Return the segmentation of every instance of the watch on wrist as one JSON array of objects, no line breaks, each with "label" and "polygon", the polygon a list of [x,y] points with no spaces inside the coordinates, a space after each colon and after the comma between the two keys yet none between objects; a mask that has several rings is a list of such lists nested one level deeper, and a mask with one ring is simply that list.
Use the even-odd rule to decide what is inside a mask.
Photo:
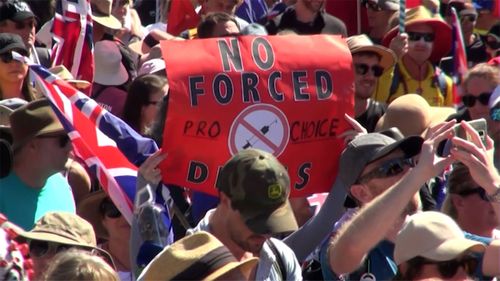
[{"label": "watch on wrist", "polygon": [[500,203],[500,187],[498,187],[494,193],[490,195],[488,195],[488,200],[489,198],[490,202],[493,202]]}]

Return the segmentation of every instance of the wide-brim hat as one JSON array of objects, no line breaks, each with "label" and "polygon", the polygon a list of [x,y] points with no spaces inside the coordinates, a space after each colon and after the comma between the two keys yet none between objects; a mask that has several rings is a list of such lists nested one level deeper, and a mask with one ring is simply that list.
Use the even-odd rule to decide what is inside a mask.
[{"label": "wide-brim hat", "polygon": [[241,270],[244,276],[248,279],[253,269],[258,262],[258,258],[252,258],[241,261],[237,261],[230,251],[218,239],[208,232],[201,231],[185,237],[167,247],[161,252],[148,264],[137,280],[215,280],[234,270]]},{"label": "wide-brim hat", "polygon": [[359,35],[353,36],[347,38],[347,43],[350,51],[352,55],[361,52],[374,52],[380,56],[380,65],[386,70],[393,66],[396,62],[397,58],[393,51],[385,47],[380,45],[376,45],[371,41],[367,35],[363,34]]},{"label": "wide-brim hat", "polygon": [[116,86],[121,85],[128,81],[129,77],[128,73],[125,67],[122,62],[122,56],[116,42],[109,40],[103,40],[96,43],[94,48],[95,68],[94,82],[102,85],[111,86]]},{"label": "wide-brim hat", "polygon": [[120,21],[115,17],[111,13],[113,4],[113,0],[91,0],[92,14],[92,20],[108,28],[115,30],[121,29],[122,25]]},{"label": "wide-brim hat", "polygon": [[396,238],[394,253],[394,260],[398,265],[418,256],[435,261],[447,261],[455,259],[461,256],[465,252],[470,251],[479,253],[484,252],[485,246],[481,242],[470,240],[464,237],[464,233],[452,218],[442,213],[433,211],[426,211],[411,216],[409,221],[406,223],[398,234]]},{"label": "wide-brim hat", "polygon": [[396,127],[405,136],[417,135],[424,136],[426,131],[431,127],[446,120],[452,114],[456,113],[456,109],[449,107],[436,107],[430,106],[426,100],[421,96],[417,94],[407,94],[397,98],[389,104],[386,111],[378,121],[376,125],[375,131],[381,131],[386,130],[392,127]]},{"label": "wide-brim hat", "polygon": [[[417,24],[427,24],[433,28],[435,36],[432,52],[429,59],[433,62],[438,62],[441,58],[445,56],[450,52],[452,45],[452,29],[442,18],[439,14],[434,14],[425,7],[423,6],[417,6],[417,7],[410,9],[406,12],[405,28]],[[389,31],[384,37],[382,41],[383,45],[389,47],[391,40],[399,33],[399,27],[396,26]]]},{"label": "wide-brim hat", "polygon": [[79,89],[84,89],[88,88],[91,84],[90,82],[83,80],[79,80],[74,78],[74,77],[68,69],[63,65],[59,65],[53,67],[49,69],[50,72],[59,77],[63,80],[67,81],[69,83],[73,84]]},{"label": "wide-brim hat", "polygon": [[48,212],[37,221],[32,229],[19,234],[19,240],[38,240],[79,247],[91,250],[98,250],[107,259],[111,262],[113,261],[109,253],[104,250],[97,247],[96,238],[95,233],[92,226],[89,222],[77,215],[72,213],[59,211],[55,212]]},{"label": "wide-brim hat", "polygon": [[[149,53],[151,49],[152,48],[158,44],[160,40],[179,40],[178,37],[175,37],[171,35],[166,32],[156,29],[153,29],[142,39],[136,42],[130,43],[128,46],[131,50],[141,55],[143,55]],[[184,39],[179,39],[182,40]]]},{"label": "wide-brim hat", "polygon": [[15,110],[10,115],[10,122],[13,141],[13,149],[15,150],[22,145],[31,139],[43,135],[56,135],[65,132],[65,130],[53,111],[48,100],[46,99],[39,99],[22,106]]},{"label": "wide-brim hat", "polygon": [[91,223],[94,228],[97,238],[107,239],[110,236],[102,223],[103,218],[100,212],[99,207],[103,200],[109,196],[102,190],[98,190],[100,191],[93,192],[84,197],[77,207],[77,214],[86,220]]}]

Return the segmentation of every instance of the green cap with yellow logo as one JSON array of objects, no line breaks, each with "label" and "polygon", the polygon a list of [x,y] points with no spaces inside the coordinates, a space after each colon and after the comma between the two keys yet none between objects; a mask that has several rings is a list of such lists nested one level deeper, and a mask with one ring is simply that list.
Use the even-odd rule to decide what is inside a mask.
[{"label": "green cap with yellow logo", "polygon": [[239,211],[247,226],[256,233],[261,234],[274,234],[294,231],[298,229],[297,223],[288,199],[290,192],[290,180],[286,169],[272,154],[258,149],[247,149],[241,151],[230,159],[223,167],[217,181],[216,187],[231,199],[232,207]]}]

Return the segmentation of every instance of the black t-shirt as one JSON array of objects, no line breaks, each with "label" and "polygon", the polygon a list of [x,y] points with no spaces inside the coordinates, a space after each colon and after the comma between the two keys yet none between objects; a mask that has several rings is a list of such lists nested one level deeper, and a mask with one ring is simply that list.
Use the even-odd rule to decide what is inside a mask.
[{"label": "black t-shirt", "polygon": [[313,22],[308,23],[304,23],[297,20],[295,9],[291,6],[282,14],[264,23],[267,30],[270,35],[274,35],[283,30],[292,30],[301,35],[324,34],[342,35],[343,37],[347,37],[347,32],[346,27],[343,21],[325,12],[319,12]]},{"label": "black t-shirt", "polygon": [[355,118],[361,125],[367,129],[368,133],[369,133],[373,132],[378,121],[385,112],[387,107],[386,105],[370,99],[368,102],[369,104],[367,109],[364,113],[359,116]]}]

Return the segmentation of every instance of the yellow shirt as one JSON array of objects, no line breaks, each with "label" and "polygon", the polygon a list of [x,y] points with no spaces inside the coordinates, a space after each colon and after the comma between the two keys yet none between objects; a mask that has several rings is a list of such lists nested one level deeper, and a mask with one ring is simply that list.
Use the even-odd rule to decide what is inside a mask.
[{"label": "yellow shirt", "polygon": [[[411,93],[418,93],[417,89],[421,89],[420,93],[427,101],[432,106],[453,106],[453,89],[452,80],[449,76],[445,75],[446,86],[446,95],[442,94],[435,74],[435,70],[431,63],[427,62],[428,74],[423,81],[417,81],[411,77],[403,63],[398,61],[400,75],[399,78],[399,84],[395,93],[390,96],[390,90],[394,74],[393,73],[395,68],[385,72],[379,79],[376,91],[374,95],[375,100],[389,104],[391,102],[396,98],[404,94]],[[407,92],[405,92],[405,85],[406,83]]]}]

